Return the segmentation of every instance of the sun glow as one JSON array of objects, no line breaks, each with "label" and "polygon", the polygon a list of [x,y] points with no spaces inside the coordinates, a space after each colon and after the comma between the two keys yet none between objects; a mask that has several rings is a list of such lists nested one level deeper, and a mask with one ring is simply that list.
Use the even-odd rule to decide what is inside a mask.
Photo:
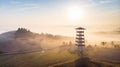
[{"label": "sun glow", "polygon": [[69,7],[67,11],[67,15],[69,19],[74,20],[78,20],[83,17],[84,12],[83,11],[80,7],[75,6],[73,7]]}]

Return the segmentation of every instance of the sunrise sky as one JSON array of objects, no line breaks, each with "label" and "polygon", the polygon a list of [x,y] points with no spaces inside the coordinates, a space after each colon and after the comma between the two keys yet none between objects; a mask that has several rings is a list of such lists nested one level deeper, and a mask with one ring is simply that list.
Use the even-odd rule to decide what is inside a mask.
[{"label": "sunrise sky", "polygon": [[81,26],[86,28],[86,39],[91,40],[91,39],[94,40],[116,40],[120,41],[120,4],[120,0],[0,0],[0,33],[2,33],[8,31],[15,30],[19,27],[22,27],[27,28],[34,32],[40,33],[42,32],[60,35],[71,36],[75,36],[75,30],[74,28]]}]

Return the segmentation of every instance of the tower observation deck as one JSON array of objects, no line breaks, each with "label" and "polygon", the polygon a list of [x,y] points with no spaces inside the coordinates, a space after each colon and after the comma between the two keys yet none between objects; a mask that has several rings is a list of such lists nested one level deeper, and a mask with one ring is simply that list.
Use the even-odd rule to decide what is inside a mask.
[{"label": "tower observation deck", "polygon": [[85,28],[79,27],[77,28],[76,29],[76,45],[78,48],[78,52],[80,52],[80,53],[84,51],[85,45],[85,41],[84,32]]}]

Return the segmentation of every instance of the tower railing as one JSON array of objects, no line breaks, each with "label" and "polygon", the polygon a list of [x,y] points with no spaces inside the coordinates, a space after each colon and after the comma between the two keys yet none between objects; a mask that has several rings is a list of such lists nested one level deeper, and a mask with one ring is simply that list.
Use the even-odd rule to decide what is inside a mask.
[{"label": "tower railing", "polygon": [[76,29],[76,46],[79,48],[77,49],[81,56],[82,55],[83,57],[83,52],[85,48],[85,43],[84,32],[85,28],[79,27],[77,28]]}]

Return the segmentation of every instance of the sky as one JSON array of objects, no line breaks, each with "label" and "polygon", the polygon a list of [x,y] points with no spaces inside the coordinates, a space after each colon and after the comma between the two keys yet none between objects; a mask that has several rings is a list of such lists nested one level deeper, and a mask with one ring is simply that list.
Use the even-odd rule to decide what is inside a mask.
[{"label": "sky", "polygon": [[75,38],[75,28],[81,26],[86,28],[86,34],[85,32],[86,38],[86,39],[91,40],[91,39],[94,40],[115,40],[120,41],[120,4],[120,0],[0,0],[0,33],[6,32],[8,31],[15,30],[20,27],[26,28],[29,29],[34,32],[39,33],[43,32],[44,33],[49,33],[57,35],[74,36]]}]

